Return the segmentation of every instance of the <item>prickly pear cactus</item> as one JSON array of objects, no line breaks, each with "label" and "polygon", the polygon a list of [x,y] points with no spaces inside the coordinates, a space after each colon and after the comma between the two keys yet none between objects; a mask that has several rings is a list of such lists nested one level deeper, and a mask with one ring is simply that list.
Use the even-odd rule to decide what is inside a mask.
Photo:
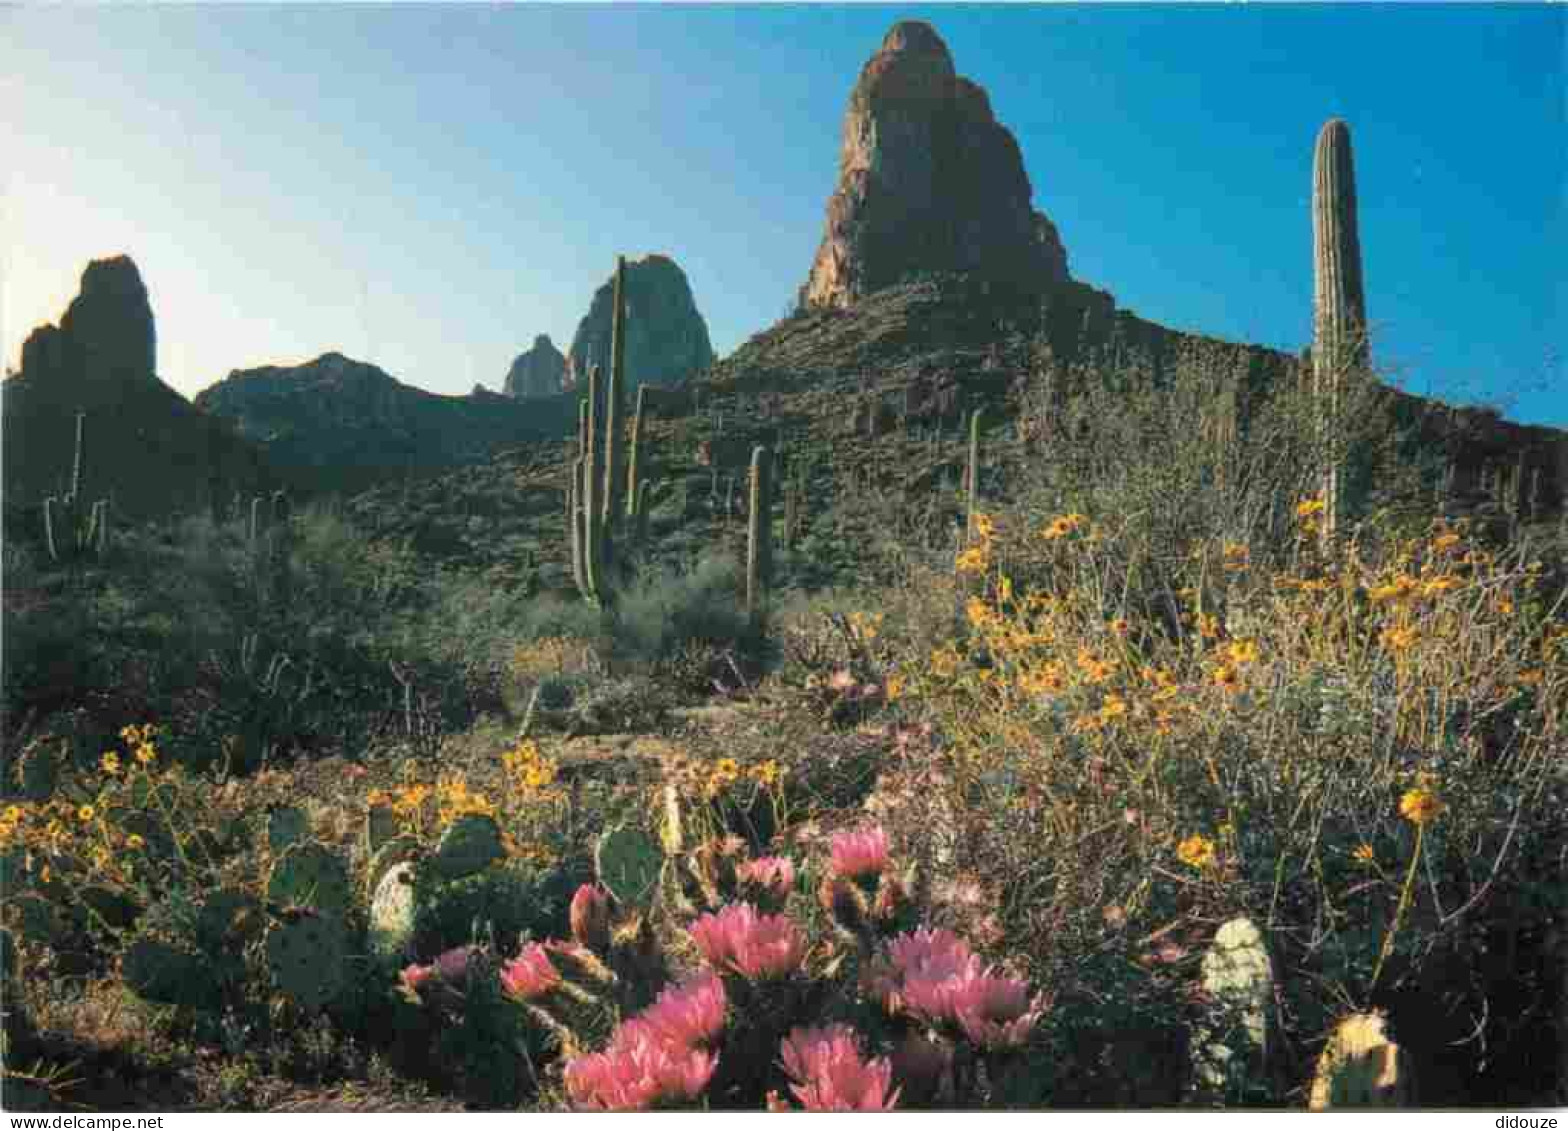
[{"label": "prickly pear cactus", "polygon": [[421,852],[421,844],[414,836],[405,834],[394,838],[381,845],[371,858],[367,870],[367,897],[373,899],[385,875],[396,865],[417,859]]},{"label": "prickly pear cactus", "polygon": [[597,843],[595,854],[595,869],[599,882],[624,906],[636,905],[651,897],[657,886],[664,863],[664,857],[659,845],[645,833],[633,828],[623,827],[606,832]]},{"label": "prickly pear cactus", "polygon": [[559,928],[576,883],[567,884],[565,872],[541,869],[521,861],[505,861],[458,880],[444,881],[422,863],[415,876],[415,949],[421,958],[478,941],[493,941],[508,946],[524,932],[542,938]]},{"label": "prickly pear cactus", "polygon": [[0,893],[10,899],[30,886],[30,876],[27,866],[26,851],[20,848],[12,848],[0,852]]},{"label": "prickly pear cactus", "polygon": [[17,959],[14,940],[9,930],[0,929],[0,1075],[3,1075],[3,1064],[18,1055],[18,1046],[25,1042],[30,1033],[27,1019],[20,1006],[15,979],[17,967]]},{"label": "prickly pear cactus", "polygon": [[38,744],[25,751],[19,756],[16,772],[21,793],[24,798],[31,801],[46,801],[52,796],[58,779],[59,769],[59,754],[47,744]]},{"label": "prickly pear cactus", "polygon": [[1401,1108],[1411,1106],[1415,1098],[1412,1066],[1406,1053],[1386,1036],[1383,1016],[1376,1013],[1353,1014],[1340,1022],[1321,1055],[1310,1093],[1309,1109],[1315,1111],[1366,1108]]},{"label": "prickly pear cactus", "polygon": [[345,987],[348,953],[348,931],[339,916],[303,912],[269,926],[266,942],[267,962],[275,984],[282,993],[307,1009],[319,1009],[332,1001]]},{"label": "prickly pear cactus", "polygon": [[351,886],[347,868],[338,856],[321,844],[312,841],[294,845],[282,854],[273,865],[266,894],[269,901],[288,907],[311,908],[339,918],[347,912],[351,901]]},{"label": "prickly pear cactus", "polygon": [[259,901],[249,893],[240,888],[220,888],[209,894],[203,902],[197,915],[195,931],[198,944],[209,954],[230,953],[242,948],[259,936],[265,925]]},{"label": "prickly pear cactus", "polygon": [[89,921],[96,921],[116,930],[129,929],[145,910],[140,903],[121,892],[101,885],[91,885],[81,889],[78,894],[79,901],[89,911]]},{"label": "prickly pear cactus", "polygon": [[306,840],[309,834],[309,822],[307,814],[301,809],[291,806],[280,806],[270,810],[268,814],[267,829],[269,847],[274,856],[280,855],[293,846]]},{"label": "prickly pear cactus", "polygon": [[141,838],[141,848],[132,851],[140,853],[143,858],[156,862],[172,861],[177,855],[177,847],[164,819],[150,812],[117,808],[111,814],[111,821],[128,836],[135,835]]},{"label": "prickly pear cactus", "polygon": [[663,804],[664,818],[660,833],[661,844],[666,854],[672,856],[679,854],[682,850],[684,837],[683,822],[679,798],[679,791],[674,783],[667,783],[663,790]]},{"label": "prickly pear cactus", "polygon": [[1238,1089],[1246,1091],[1262,1084],[1261,1075],[1266,1049],[1267,1011],[1274,998],[1272,965],[1261,932],[1249,918],[1241,917],[1223,923],[1202,963],[1202,985],[1213,1005],[1209,1016],[1199,1025],[1194,1044],[1195,1083],[1200,1091],[1215,1094],[1234,1094]]},{"label": "prickly pear cactus", "polygon": [[385,957],[408,957],[414,939],[416,918],[416,895],[414,865],[406,861],[392,864],[377,883],[371,906],[369,920],[369,939],[372,952]]},{"label": "prickly pear cactus", "polygon": [[53,902],[37,894],[26,894],[8,901],[18,912],[18,926],[22,936],[32,942],[56,949],[68,942],[72,934],[70,925],[59,909]]},{"label": "prickly pear cactus", "polygon": [[219,988],[207,957],[180,949],[160,939],[144,935],[132,941],[121,957],[121,977],[127,987],[140,998],[151,1003],[202,1008],[214,1008],[219,1002]]},{"label": "prickly pear cactus", "polygon": [[459,879],[479,872],[496,861],[504,858],[505,852],[499,828],[493,818],[479,814],[470,814],[458,818],[448,827],[438,843],[436,850],[428,865],[433,876],[445,881]]},{"label": "prickly pear cactus", "polygon": [[396,814],[392,806],[385,804],[375,804],[368,807],[365,824],[365,850],[367,858],[373,858],[382,847],[400,834],[400,827]]}]

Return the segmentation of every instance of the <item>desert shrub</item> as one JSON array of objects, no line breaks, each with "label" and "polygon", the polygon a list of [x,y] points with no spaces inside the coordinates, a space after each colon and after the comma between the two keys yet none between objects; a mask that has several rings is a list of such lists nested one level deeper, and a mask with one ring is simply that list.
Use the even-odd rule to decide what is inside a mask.
[{"label": "desert shrub", "polygon": [[645,670],[655,669],[685,653],[688,663],[693,652],[706,651],[710,658],[726,650],[748,665],[762,659],[766,635],[748,622],[741,601],[743,582],[736,564],[728,556],[706,555],[686,569],[660,568],[643,574],[619,594],[608,622],[612,660]]},{"label": "desert shrub", "polygon": [[[1292,545],[1254,557],[1250,543],[1217,536],[1165,561],[1158,604],[1138,601],[1127,564],[1151,552],[1147,521],[1121,515],[983,515],[953,578],[927,586],[933,627],[957,604],[965,614],[958,630],[907,643],[888,677],[901,688],[897,707],[935,732],[918,789],[945,793],[945,820],[921,810],[908,832],[929,838],[946,825],[950,869],[1010,879],[994,897],[1005,934],[1043,979],[1064,987],[1062,1025],[1113,991],[1071,981],[1109,972],[1094,956],[1150,954],[1151,976],[1193,969],[1215,924],[1240,914],[1265,924],[1280,969],[1289,1049],[1319,1042],[1342,1003],[1403,1008],[1406,1042],[1437,1057],[1440,1034],[1461,1044],[1505,982],[1482,972],[1471,926],[1545,881],[1541,853],[1561,852],[1567,782],[1560,759],[1568,698],[1568,627],[1538,562],[1476,546],[1463,527],[1438,523],[1417,540],[1363,526],[1373,537],[1324,552],[1315,527],[1319,503],[1309,497],[1291,509]],[[1076,1086],[1109,1101],[1130,1085],[1089,1065]],[[1527,977],[1544,987],[1562,960],[1538,947]],[[1300,1083],[1311,1062],[1298,1059],[1285,1073]],[[1513,932],[1540,930],[1547,908]]]}]

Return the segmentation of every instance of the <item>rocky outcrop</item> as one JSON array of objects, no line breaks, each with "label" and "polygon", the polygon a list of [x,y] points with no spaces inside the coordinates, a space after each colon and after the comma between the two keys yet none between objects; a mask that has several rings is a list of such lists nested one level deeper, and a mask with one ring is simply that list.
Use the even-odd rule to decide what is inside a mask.
[{"label": "rocky outcrop", "polygon": [[36,377],[79,385],[86,394],[95,389],[109,394],[128,381],[149,382],[156,372],[155,328],[147,290],[133,261],[124,256],[92,261],[83,273],[79,295],[70,303],[58,328],[48,324],[34,330],[23,344],[22,371]]},{"label": "rocky outcrop", "polygon": [[956,74],[947,46],[927,23],[906,20],[895,25],[863,69],[851,95],[843,127],[838,183],[827,205],[826,232],[799,300],[805,308],[845,308],[872,292],[926,272],[965,272],[1009,286],[1035,290],[1069,279],[1066,252],[1051,221],[1032,207],[1032,189],[1014,135],[996,120],[983,87]]},{"label": "rocky outcrop", "polygon": [[507,374],[503,387],[504,395],[518,399],[557,395],[562,391],[566,370],[566,357],[556,348],[547,334],[535,337],[532,348],[517,356]]},{"label": "rocky outcrop", "polygon": [[358,490],[388,476],[400,478],[482,462],[504,448],[564,434],[576,423],[575,399],[565,394],[523,402],[482,390],[467,396],[441,396],[400,382],[376,366],[331,351],[305,364],[237,370],[196,397],[196,405],[216,416],[230,420],[239,433],[257,444],[290,485],[303,490]]},{"label": "rocky outcrop", "polygon": [[[693,373],[707,368],[715,359],[706,324],[697,307],[686,276],[675,261],[666,256],[653,254],[627,262],[625,275],[627,318],[625,357],[626,390],[645,384],[667,386],[677,384]],[[567,359],[567,382],[571,387],[585,380],[589,364],[609,364],[612,331],[613,276],[596,291],[589,310],[577,327]]]},{"label": "rocky outcrop", "polygon": [[58,324],[37,327],[22,344],[22,369],[3,384],[3,465],[8,530],[26,539],[42,530],[36,509],[46,495],[63,493],[70,474],[77,412],[85,412],[89,448],[84,489],[91,498],[107,498],[118,518],[133,519],[208,506],[216,483],[230,498],[235,491],[256,491],[272,485],[272,477],[259,452],[218,421],[205,416],[156,376],[156,334],[148,292],[134,262],[124,255],[90,262],[83,274],[80,289]]}]

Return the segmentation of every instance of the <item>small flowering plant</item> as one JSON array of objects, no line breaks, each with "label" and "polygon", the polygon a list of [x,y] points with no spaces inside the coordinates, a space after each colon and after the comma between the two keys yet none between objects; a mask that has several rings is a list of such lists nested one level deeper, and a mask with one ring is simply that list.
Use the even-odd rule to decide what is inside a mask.
[{"label": "small flowering plant", "polygon": [[[690,853],[691,871],[706,872],[723,901],[713,910],[692,911],[683,935],[699,965],[662,986],[643,1009],[626,1014],[601,1043],[563,1042],[570,1051],[561,1076],[569,1103],[580,1110],[640,1110],[707,1105],[824,1111],[891,1110],[904,1102],[961,1106],[983,1103],[1013,1075],[1047,1008],[1046,999],[1022,980],[986,962],[953,930],[897,926],[914,908],[911,876],[899,873],[885,830],[869,824],[831,838],[814,870],[824,877],[817,896],[835,934],[813,946],[812,926],[823,922],[793,891],[796,863],[781,855],[745,859],[743,845],[713,841]],[[543,1015],[566,1019],[573,999],[610,998],[617,980],[640,977],[624,953],[629,932],[612,922],[610,950],[596,954],[581,942],[528,949],[502,971],[509,993]],[[579,938],[604,938],[584,911],[572,923]],[[778,900],[770,911],[739,896],[744,891],[768,892]],[[580,910],[593,906],[595,896],[581,894]]]}]

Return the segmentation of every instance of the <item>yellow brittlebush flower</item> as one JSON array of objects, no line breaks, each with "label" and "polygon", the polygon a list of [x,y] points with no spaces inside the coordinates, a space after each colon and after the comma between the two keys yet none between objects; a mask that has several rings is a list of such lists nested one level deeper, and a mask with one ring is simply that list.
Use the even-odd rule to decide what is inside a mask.
[{"label": "yellow brittlebush flower", "polygon": [[1429,789],[1418,787],[1408,791],[1403,795],[1399,804],[1400,815],[1413,824],[1424,825],[1437,817],[1443,810],[1445,806],[1437,795]]},{"label": "yellow brittlebush flower", "polygon": [[1199,834],[1193,834],[1179,843],[1177,847],[1177,857],[1184,863],[1195,868],[1204,869],[1212,866],[1216,858],[1215,844],[1212,840]]}]

